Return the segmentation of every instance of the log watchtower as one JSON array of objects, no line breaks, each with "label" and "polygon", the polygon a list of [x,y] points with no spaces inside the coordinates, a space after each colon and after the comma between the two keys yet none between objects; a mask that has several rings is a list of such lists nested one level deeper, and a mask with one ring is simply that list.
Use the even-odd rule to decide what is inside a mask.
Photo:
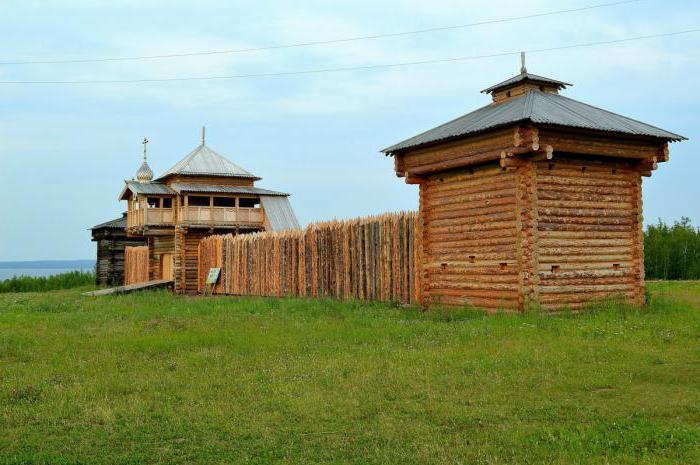
[{"label": "log watchtower", "polygon": [[572,84],[528,73],[523,62],[520,74],[481,91],[491,95],[492,103],[382,151],[394,157],[396,174],[410,184],[419,184],[422,249],[422,286],[420,300],[425,307],[434,304],[524,310],[540,305],[546,309],[580,307],[593,299],[615,295],[640,305],[644,299],[644,263],[642,217],[642,177],[651,175],[659,163],[669,160],[668,143],[685,139],[680,135],[562,96],[559,92]]}]

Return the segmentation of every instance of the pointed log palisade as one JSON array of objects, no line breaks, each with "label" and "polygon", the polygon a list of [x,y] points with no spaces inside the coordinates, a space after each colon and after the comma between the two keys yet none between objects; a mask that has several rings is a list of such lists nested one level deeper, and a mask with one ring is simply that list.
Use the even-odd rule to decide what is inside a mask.
[{"label": "pointed log palisade", "polygon": [[668,143],[686,138],[668,131],[564,97],[558,92],[571,84],[528,73],[524,66],[520,74],[482,91],[491,95],[491,104],[383,150],[394,158],[396,174],[408,183],[420,185],[419,213],[422,225],[421,305],[470,305],[489,309],[578,308],[595,299],[616,296],[641,305],[645,297],[642,219],[642,176],[650,176],[660,163],[669,160]]}]

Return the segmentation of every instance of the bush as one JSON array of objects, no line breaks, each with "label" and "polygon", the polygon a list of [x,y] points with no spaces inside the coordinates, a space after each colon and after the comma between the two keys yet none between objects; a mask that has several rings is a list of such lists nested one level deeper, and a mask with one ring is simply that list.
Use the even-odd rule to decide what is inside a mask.
[{"label": "bush", "polygon": [[42,277],[38,277],[20,276],[0,281],[0,293],[19,292],[39,292],[63,289],[67,289],[91,285],[95,284],[95,272],[73,271],[54,275]]}]

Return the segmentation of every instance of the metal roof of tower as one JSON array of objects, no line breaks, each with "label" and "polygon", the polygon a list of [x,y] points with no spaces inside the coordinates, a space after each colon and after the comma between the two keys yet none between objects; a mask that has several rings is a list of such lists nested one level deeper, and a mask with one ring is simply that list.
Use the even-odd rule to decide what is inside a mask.
[{"label": "metal roof of tower", "polygon": [[201,144],[157,179],[157,181],[173,175],[214,176],[246,178],[258,180],[261,179],[243,168],[237,165],[224,156],[218,153],[206,145],[205,140],[205,129],[202,127],[202,139]]}]

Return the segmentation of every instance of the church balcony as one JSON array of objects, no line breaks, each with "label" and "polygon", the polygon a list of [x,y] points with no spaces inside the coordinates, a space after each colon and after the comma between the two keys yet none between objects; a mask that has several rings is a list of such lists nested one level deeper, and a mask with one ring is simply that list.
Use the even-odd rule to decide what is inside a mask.
[{"label": "church balcony", "polygon": [[264,221],[263,208],[233,207],[197,206],[184,206],[179,208],[178,219],[180,223],[196,224],[219,225],[252,225],[262,225]]},{"label": "church balcony", "polygon": [[130,227],[167,225],[174,225],[174,212],[172,208],[145,208],[147,209],[132,210],[127,213],[127,226]]}]

